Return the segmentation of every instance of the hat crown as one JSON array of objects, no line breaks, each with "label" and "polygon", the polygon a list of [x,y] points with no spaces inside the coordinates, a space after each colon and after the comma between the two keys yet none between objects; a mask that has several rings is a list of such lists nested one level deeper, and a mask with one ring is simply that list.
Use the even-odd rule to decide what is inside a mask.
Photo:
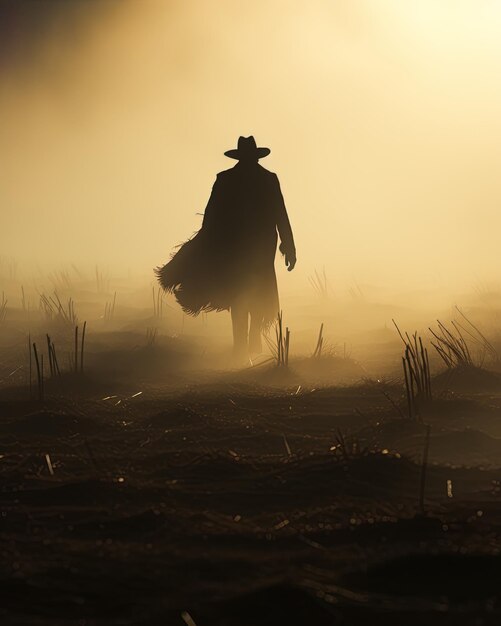
[{"label": "hat crown", "polygon": [[254,153],[257,149],[257,145],[254,136],[244,137],[240,135],[237,145],[237,149],[243,153]]}]

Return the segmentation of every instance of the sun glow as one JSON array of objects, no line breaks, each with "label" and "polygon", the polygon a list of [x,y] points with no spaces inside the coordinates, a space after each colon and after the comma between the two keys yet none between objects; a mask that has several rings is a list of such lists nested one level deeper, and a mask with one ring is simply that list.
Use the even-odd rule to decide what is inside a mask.
[{"label": "sun glow", "polygon": [[[291,280],[304,280],[315,267],[324,267],[337,279],[355,275],[360,280],[429,280],[439,263],[449,282],[491,271],[501,220],[498,209],[501,197],[496,168],[501,148],[501,43],[501,0],[372,0],[257,2],[242,11],[226,0],[216,9],[208,3],[125,2],[122,9],[95,23],[72,45],[65,39],[64,55],[54,54],[55,44],[32,60],[31,70],[0,80],[0,119],[11,123],[2,125],[0,164],[6,182],[0,190],[0,204],[6,208],[0,242],[3,253],[57,262],[86,259],[90,245],[100,263],[139,265],[147,271],[162,261],[173,247],[197,230],[216,172],[232,165],[223,155],[240,134],[251,135],[273,151],[263,164],[278,173],[297,237],[299,263]],[[420,240],[427,250],[427,259],[408,254],[409,238]],[[55,224],[68,235],[48,251],[45,243]],[[444,236],[454,219],[453,237]],[[463,251],[473,246],[475,253],[466,258]],[[30,221],[30,233],[22,226]]]}]

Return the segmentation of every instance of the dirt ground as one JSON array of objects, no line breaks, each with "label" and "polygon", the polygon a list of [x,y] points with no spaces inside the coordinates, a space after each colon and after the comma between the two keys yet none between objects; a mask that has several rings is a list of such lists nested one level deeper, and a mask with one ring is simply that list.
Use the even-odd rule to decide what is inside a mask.
[{"label": "dirt ground", "polygon": [[[434,399],[416,420],[408,418],[399,366],[401,345],[381,329],[378,353],[362,362],[344,352],[329,352],[320,359],[294,356],[287,371],[268,363],[240,370],[201,366],[199,337],[137,335],[130,329],[107,331],[89,325],[84,372],[72,372],[60,346],[61,376],[46,376],[44,398],[39,400],[35,374],[28,384],[27,326],[13,321],[3,330],[0,365],[0,490],[1,510],[0,615],[3,624],[84,626],[119,625],[228,626],[282,624],[488,625],[501,623],[501,386],[497,371],[439,372],[433,378]],[[42,346],[47,325],[43,320],[30,338]],[[422,464],[428,424],[430,431],[428,463]],[[51,327],[53,341],[62,347],[62,333]],[[380,362],[381,379],[367,375]]]}]

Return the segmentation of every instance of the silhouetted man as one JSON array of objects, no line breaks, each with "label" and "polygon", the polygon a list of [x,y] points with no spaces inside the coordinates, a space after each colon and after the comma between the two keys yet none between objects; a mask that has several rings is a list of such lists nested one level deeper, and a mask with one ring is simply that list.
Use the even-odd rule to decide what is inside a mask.
[{"label": "silhouetted man", "polygon": [[268,148],[257,147],[254,137],[239,137],[237,149],[226,151],[225,155],[239,161],[234,167],[218,174],[205,212],[201,230],[180,248],[169,263],[156,271],[163,289],[173,292],[185,311],[192,314],[213,310],[231,309],[235,356],[239,359],[261,351],[261,330],[267,327],[276,319],[279,309],[278,291],[274,265],[277,243],[277,230],[281,240],[280,248],[289,271],[295,267],[296,253],[292,231],[277,176],[260,165],[257,161],[271,153]]}]

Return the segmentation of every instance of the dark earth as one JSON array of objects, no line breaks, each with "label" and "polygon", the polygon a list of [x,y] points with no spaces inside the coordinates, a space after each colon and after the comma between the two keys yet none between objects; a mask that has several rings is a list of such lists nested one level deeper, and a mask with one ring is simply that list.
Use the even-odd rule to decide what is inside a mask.
[{"label": "dark earth", "polygon": [[[311,624],[462,625],[481,626],[501,623],[501,388],[496,368],[440,372],[433,379],[434,398],[415,420],[408,417],[400,378],[369,379],[350,357],[292,358],[288,370],[267,362],[241,371],[193,368],[190,343],[177,338],[146,342],[122,333],[94,333],[90,327],[83,371],[45,379],[44,399],[39,399],[35,374],[31,391],[27,382],[27,351],[25,334],[5,339],[0,370],[1,589],[0,616],[3,624],[84,626],[125,625],[221,626]],[[397,373],[401,353],[397,338],[393,360],[391,365]],[[428,462],[422,465],[428,424],[430,429]]]}]

